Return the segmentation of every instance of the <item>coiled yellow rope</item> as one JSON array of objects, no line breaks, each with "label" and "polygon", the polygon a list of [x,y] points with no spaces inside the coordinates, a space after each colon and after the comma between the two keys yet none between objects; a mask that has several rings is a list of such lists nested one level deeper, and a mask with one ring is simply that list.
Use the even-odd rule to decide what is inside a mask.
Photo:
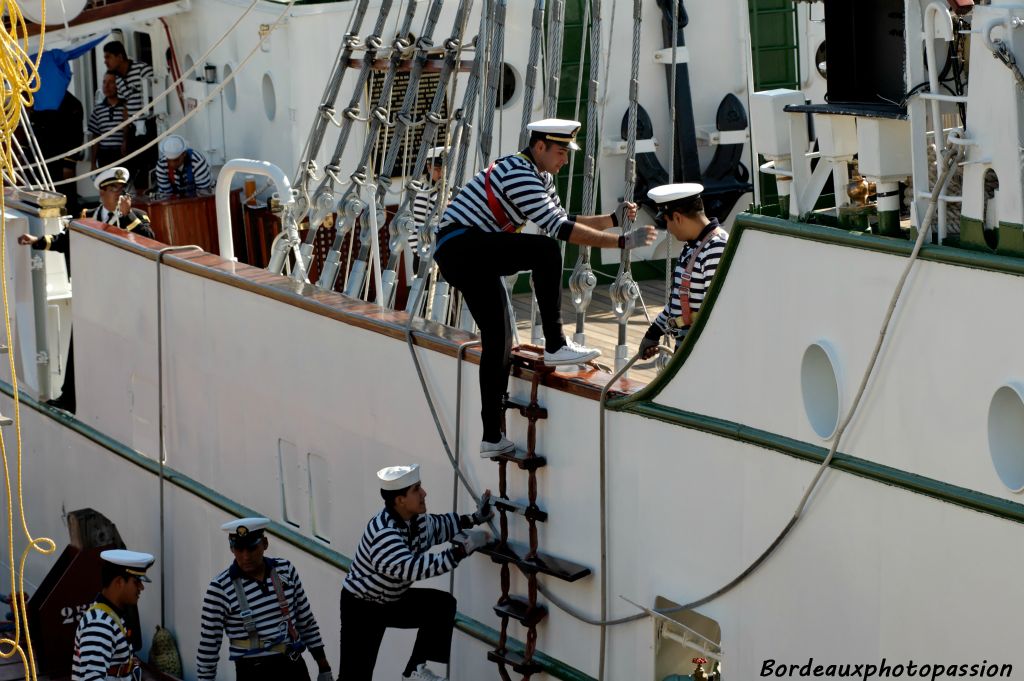
[{"label": "coiled yellow rope", "polygon": [[[6,441],[0,428],[0,455],[3,461],[7,514],[7,545],[10,566],[11,602],[14,619],[14,634],[0,640],[0,658],[7,659],[19,654],[26,671],[26,680],[37,681],[35,661],[27,619],[24,573],[25,562],[32,549],[48,555],[57,547],[51,538],[33,538],[28,528],[24,508],[22,481],[22,447],[19,393],[10,323],[6,269],[6,246],[5,193],[0,192],[0,279],[8,359],[13,391],[17,462],[16,493],[22,531],[28,543],[15,566],[13,493]],[[0,0],[0,61],[0,96],[2,100],[2,118],[0,124],[0,166],[7,177],[14,178],[13,137],[20,120],[22,105],[31,106],[34,93],[39,90],[38,67],[43,48],[46,2],[42,2],[38,55],[34,63],[27,55],[29,36],[23,15],[14,0]]]}]

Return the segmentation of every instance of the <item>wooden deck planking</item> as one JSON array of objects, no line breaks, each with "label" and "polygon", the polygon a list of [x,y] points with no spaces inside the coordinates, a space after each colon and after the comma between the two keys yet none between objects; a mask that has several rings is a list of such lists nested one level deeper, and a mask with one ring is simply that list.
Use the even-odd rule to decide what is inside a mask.
[{"label": "wooden deck planking", "polygon": [[[611,301],[608,291],[608,282],[599,281],[586,315],[584,331],[588,345],[600,349],[602,353],[597,362],[614,370],[615,348],[618,342],[618,325],[611,310]],[[640,281],[641,296],[652,321],[664,306],[664,285],[662,281]],[[531,293],[523,293],[512,296],[512,304],[516,312],[517,326],[521,342],[529,342],[531,333],[529,318],[531,306]],[[631,355],[636,352],[640,342],[650,325],[639,301],[627,327],[627,338]],[[563,325],[567,336],[571,337],[575,329],[576,312],[567,289],[563,293],[562,309]],[[635,364],[628,374],[630,378],[640,383],[649,383],[658,372],[653,367],[637,369]],[[637,363],[646,366],[648,362],[641,361]]]}]

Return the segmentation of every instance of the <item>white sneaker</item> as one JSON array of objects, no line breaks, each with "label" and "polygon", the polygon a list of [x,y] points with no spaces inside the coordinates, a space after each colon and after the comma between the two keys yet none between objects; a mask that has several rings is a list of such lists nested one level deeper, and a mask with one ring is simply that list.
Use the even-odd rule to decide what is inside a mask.
[{"label": "white sneaker", "polygon": [[585,347],[576,343],[570,339],[566,339],[566,344],[554,353],[549,352],[545,350],[544,355],[544,364],[547,366],[554,366],[582,364],[598,357],[601,353],[599,349]]},{"label": "white sneaker", "polygon": [[426,663],[422,663],[414,670],[410,676],[402,676],[403,681],[448,681],[447,678],[435,674],[427,667]]},{"label": "white sneaker", "polygon": [[503,435],[498,442],[493,443],[481,440],[480,453],[481,458],[490,458],[497,455],[504,454],[514,454],[516,450],[516,444]]}]

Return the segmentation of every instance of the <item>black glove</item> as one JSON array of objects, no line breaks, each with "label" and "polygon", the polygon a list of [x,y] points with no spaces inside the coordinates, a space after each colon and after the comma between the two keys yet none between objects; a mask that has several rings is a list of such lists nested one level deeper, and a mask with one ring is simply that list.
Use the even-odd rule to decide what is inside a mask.
[{"label": "black glove", "polygon": [[491,537],[490,533],[484,530],[466,530],[455,535],[452,539],[452,543],[461,548],[467,556],[477,550],[486,546],[491,541]]},{"label": "black glove", "polygon": [[483,524],[492,518],[494,514],[493,506],[491,502],[491,493],[489,489],[482,494],[478,503],[476,511],[471,516],[472,522],[474,526]]},{"label": "black glove", "polygon": [[642,359],[649,359],[657,354],[661,338],[663,334],[660,328],[656,324],[652,324],[642,340],[639,347],[639,354]]}]

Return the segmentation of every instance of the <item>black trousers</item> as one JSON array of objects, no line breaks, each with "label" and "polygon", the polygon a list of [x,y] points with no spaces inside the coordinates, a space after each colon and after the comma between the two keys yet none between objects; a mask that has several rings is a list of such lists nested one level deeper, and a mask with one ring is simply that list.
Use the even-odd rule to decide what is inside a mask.
[{"label": "black trousers", "polygon": [[427,660],[445,664],[449,661],[456,609],[456,599],[448,593],[434,589],[409,589],[397,602],[378,604],[360,599],[343,588],[341,593],[340,614],[341,627],[340,646],[339,681],[371,681],[381,641],[387,628],[418,629],[416,641],[405,671],[406,675]]},{"label": "black trousers", "polygon": [[561,311],[561,292],[562,258],[557,241],[545,235],[506,233],[490,233],[470,227],[465,233],[449,238],[434,255],[444,279],[461,292],[480,330],[481,344],[480,378],[481,412],[484,441],[495,442],[501,438],[501,402],[508,388],[511,360],[512,330],[507,308],[507,296],[502,277],[523,271],[531,271],[547,348],[558,348],[563,342]]},{"label": "black trousers", "polygon": [[262,657],[243,658],[235,661],[237,681],[311,681],[304,659],[300,656],[293,660],[286,655],[280,654]]}]

